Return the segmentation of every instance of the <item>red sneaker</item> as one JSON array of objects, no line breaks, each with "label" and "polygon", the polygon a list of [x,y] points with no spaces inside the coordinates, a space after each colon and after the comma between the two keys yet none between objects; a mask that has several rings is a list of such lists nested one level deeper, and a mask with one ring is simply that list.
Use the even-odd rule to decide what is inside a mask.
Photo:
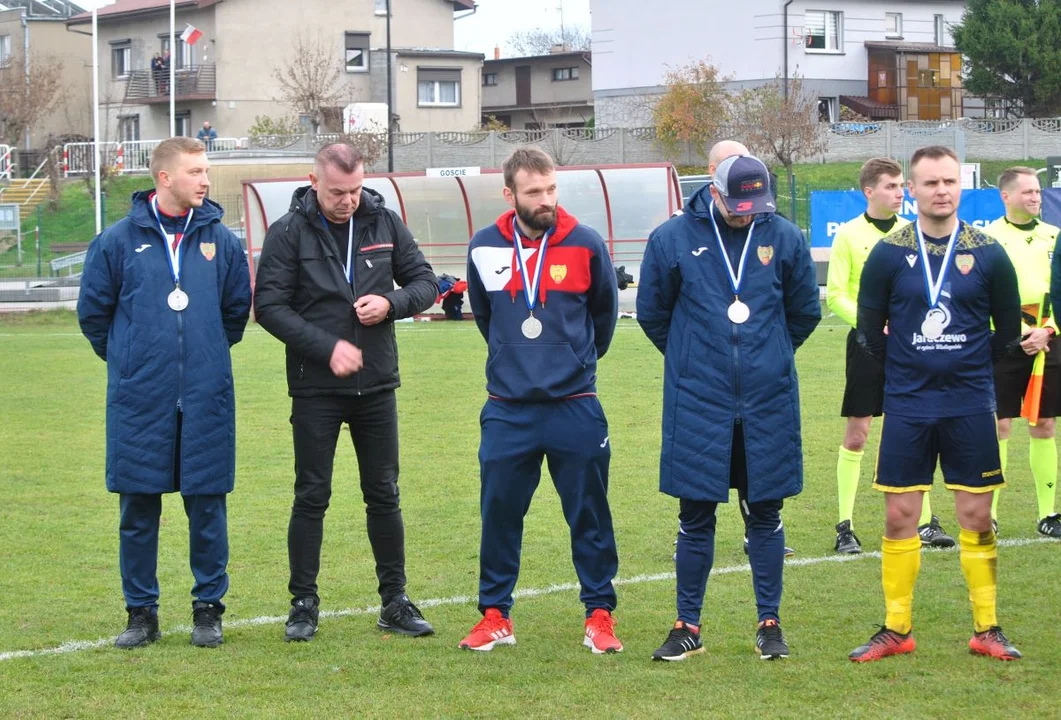
[{"label": "red sneaker", "polygon": [[911,632],[904,634],[899,633],[882,626],[880,631],[873,635],[867,643],[857,648],[849,654],[849,659],[855,662],[872,662],[890,656],[911,653],[916,649],[916,642]]},{"label": "red sneaker", "polygon": [[488,608],[485,612],[483,618],[459,644],[459,648],[480,651],[491,651],[495,645],[515,645],[516,641],[511,620],[502,616],[501,612],[495,608]]},{"label": "red sneaker", "polygon": [[969,648],[972,653],[996,658],[1003,661],[1009,661],[1021,659],[1022,655],[1002,632],[1000,627],[995,626],[984,632],[974,634],[969,643]]},{"label": "red sneaker", "polygon": [[592,650],[594,654],[616,653],[623,651],[623,646],[614,633],[615,620],[609,611],[602,608],[594,609],[585,622],[585,628],[584,645]]}]

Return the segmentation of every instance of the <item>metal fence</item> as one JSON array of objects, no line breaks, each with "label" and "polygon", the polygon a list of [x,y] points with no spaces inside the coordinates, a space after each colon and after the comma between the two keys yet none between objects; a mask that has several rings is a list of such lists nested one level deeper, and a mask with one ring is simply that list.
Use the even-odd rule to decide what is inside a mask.
[{"label": "metal fence", "polygon": [[[149,173],[150,155],[163,139],[134,141],[100,143],[101,167],[114,167],[119,174]],[[94,174],[95,168],[94,142],[89,142],[64,144],[62,148],[63,166],[64,177]],[[230,152],[248,147],[248,138],[225,137],[207,141],[208,153]]]},{"label": "metal fence", "polygon": [[14,166],[13,147],[9,145],[0,145],[0,179],[5,179],[10,180],[13,176]]}]

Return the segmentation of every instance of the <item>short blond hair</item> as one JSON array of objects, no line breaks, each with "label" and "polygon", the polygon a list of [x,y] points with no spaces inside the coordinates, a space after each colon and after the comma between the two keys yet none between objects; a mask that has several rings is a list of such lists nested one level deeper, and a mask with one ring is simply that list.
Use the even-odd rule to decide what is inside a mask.
[{"label": "short blond hair", "polygon": [[1037,173],[1033,168],[1024,166],[1017,166],[1006,169],[1000,176],[998,182],[998,186],[1000,190],[1008,190],[1013,184],[1019,176],[1024,175],[1031,176],[1037,178]]},{"label": "short blond hair", "polygon": [[514,150],[504,162],[502,166],[505,185],[515,193],[515,176],[519,170],[523,170],[544,175],[555,170],[554,160],[545,151],[533,146],[523,146]]},{"label": "short blond hair", "polygon": [[182,154],[202,154],[206,152],[206,146],[199,140],[192,138],[180,136],[162,141],[152,152],[150,163],[150,169],[153,179],[157,182],[161,171],[170,169],[174,160]]},{"label": "short blond hair", "polygon": [[882,177],[886,176],[891,177],[898,177],[902,176],[902,168],[894,159],[890,158],[878,157],[866,161],[862,167],[859,178],[859,188],[863,190],[867,187],[876,187]]}]

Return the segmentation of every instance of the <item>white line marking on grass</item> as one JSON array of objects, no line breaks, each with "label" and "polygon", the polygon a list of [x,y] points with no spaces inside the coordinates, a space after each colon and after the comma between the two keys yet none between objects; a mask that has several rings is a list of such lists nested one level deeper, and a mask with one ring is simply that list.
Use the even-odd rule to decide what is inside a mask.
[{"label": "white line marking on grass", "polygon": [[[55,647],[33,650],[8,651],[0,653],[0,661],[70,654],[113,645],[113,636],[90,641],[67,641]],[[881,553],[877,551],[853,555],[830,555],[806,558],[786,559],[785,566],[789,568],[810,566],[826,563],[845,563],[881,557]],[[513,593],[515,599],[536,597],[579,590],[580,586],[576,583],[560,583],[538,588],[519,589]],[[284,624],[288,618],[284,616],[259,616],[225,622],[227,628],[251,627]],[[421,608],[475,604],[478,596],[464,595],[427,599],[416,603]],[[672,572],[645,574],[613,580],[615,585],[633,585],[672,580],[677,576]],[[319,616],[329,618],[374,615],[380,611],[379,605],[330,611],[321,611]],[[1058,542],[1049,538],[1017,538],[999,540],[998,545],[1004,547],[1019,547]],[[710,573],[714,576],[750,572],[750,564],[745,563],[737,565],[714,568]],[[192,627],[182,625],[167,631],[162,635],[188,634]],[[957,548],[928,551],[936,553],[956,553]]]}]

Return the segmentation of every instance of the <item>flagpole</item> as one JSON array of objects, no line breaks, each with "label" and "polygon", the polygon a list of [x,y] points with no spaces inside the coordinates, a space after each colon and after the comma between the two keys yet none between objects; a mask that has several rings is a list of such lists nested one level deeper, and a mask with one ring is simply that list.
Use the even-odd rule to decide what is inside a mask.
[{"label": "flagpole", "polygon": [[102,232],[101,197],[101,172],[99,90],[99,59],[98,36],[98,20],[97,9],[93,6],[92,13],[93,79],[92,85],[93,89],[93,135],[95,203],[95,231],[97,236]]},{"label": "flagpole", "polygon": [[170,14],[170,68],[169,89],[170,99],[169,122],[169,134],[171,138],[176,136],[175,109],[175,94],[176,90],[175,79],[175,71],[177,59],[177,49],[175,43],[175,0],[170,0],[169,4]]}]

